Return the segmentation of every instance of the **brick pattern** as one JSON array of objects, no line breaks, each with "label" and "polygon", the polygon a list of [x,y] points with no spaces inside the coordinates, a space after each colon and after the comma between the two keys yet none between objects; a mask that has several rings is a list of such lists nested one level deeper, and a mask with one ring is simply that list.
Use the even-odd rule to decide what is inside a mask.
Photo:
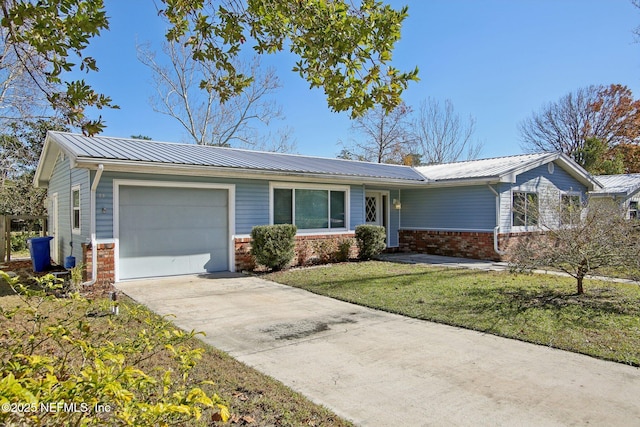
[{"label": "brick pattern", "polygon": [[[296,236],[296,254],[291,265],[296,266],[313,264],[318,262],[319,256],[316,249],[323,243],[337,247],[337,244],[344,239],[354,239],[355,235],[354,233],[336,235],[330,234]],[[251,271],[257,268],[254,258],[250,255],[251,247],[251,238],[235,238],[235,263],[236,271]],[[357,257],[357,248],[354,240],[349,256],[351,258]]]},{"label": "brick pattern", "polygon": [[405,251],[438,255],[462,257],[475,259],[500,260],[500,255],[494,251],[493,238],[493,232],[470,232],[448,231],[416,230],[400,230],[400,248]]},{"label": "brick pattern", "polygon": [[[498,261],[508,261],[508,255],[500,255],[494,251],[493,232],[469,232],[422,230],[400,230],[400,251],[459,257]],[[504,233],[498,235],[499,250],[506,251],[521,239],[527,237],[531,237],[533,233]]]},{"label": "brick pattern", "polygon": [[[97,279],[96,283],[100,284],[113,283],[115,280],[115,261],[114,257],[115,245],[114,243],[99,243],[97,246]],[[83,244],[83,263],[85,267],[85,280],[92,280],[92,248],[91,244]]]}]

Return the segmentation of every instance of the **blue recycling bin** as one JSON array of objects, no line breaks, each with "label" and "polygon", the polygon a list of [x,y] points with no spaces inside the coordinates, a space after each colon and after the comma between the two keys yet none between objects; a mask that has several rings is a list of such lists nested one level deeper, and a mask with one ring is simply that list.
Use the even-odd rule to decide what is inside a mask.
[{"label": "blue recycling bin", "polygon": [[44,272],[51,266],[50,255],[50,246],[49,242],[54,238],[50,236],[43,237],[29,238],[28,243],[34,272]]}]

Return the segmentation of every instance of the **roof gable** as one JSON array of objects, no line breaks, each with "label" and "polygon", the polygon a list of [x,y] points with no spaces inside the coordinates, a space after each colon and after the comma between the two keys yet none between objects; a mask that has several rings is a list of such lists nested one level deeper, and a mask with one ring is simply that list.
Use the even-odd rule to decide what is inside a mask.
[{"label": "roof gable", "polygon": [[485,183],[504,182],[515,183],[518,175],[538,167],[552,162],[566,171],[573,177],[590,189],[595,189],[600,187],[599,183],[582,168],[567,156],[561,153],[534,153],[528,154],[464,161],[424,166],[416,168],[428,181],[445,185],[458,185],[468,183]]}]

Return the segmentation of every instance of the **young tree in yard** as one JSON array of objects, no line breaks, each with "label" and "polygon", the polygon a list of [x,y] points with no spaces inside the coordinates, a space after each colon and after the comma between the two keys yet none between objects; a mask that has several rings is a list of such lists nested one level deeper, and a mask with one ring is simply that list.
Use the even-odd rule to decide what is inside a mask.
[{"label": "young tree in yard", "polygon": [[416,149],[420,156],[423,164],[436,164],[477,158],[482,148],[482,144],[472,140],[475,127],[475,119],[471,117],[464,121],[455,111],[451,100],[445,100],[443,106],[435,99],[429,98],[422,103],[418,112],[418,116],[412,124]]},{"label": "young tree in yard", "polygon": [[[160,0],[158,13],[170,24],[165,34],[168,42],[185,40],[194,60],[214,66],[220,72],[212,78],[198,82],[200,87],[217,94],[223,103],[250,86],[253,78],[235,67],[241,51],[253,51],[261,55],[286,49],[299,58],[292,70],[306,80],[312,88],[323,88],[329,108],[334,111],[349,111],[352,117],[357,117],[379,104],[389,113],[401,103],[401,94],[411,81],[417,80],[417,69],[404,73],[390,64],[395,43],[400,39],[402,22],[408,16],[406,7],[396,10],[376,0],[362,0],[356,4],[345,0],[274,1],[256,0],[236,1],[224,0],[184,1]],[[108,96],[96,92],[83,80],[65,81],[62,74],[71,71],[98,71],[97,61],[83,54],[92,38],[109,28],[109,18],[103,0],[58,0],[40,1],[4,0],[0,8],[3,49],[12,53],[0,59],[0,67],[16,62],[46,99],[47,104],[64,115],[72,125],[81,127],[85,134],[96,134],[105,127],[100,119],[91,120],[86,114],[86,109],[115,107]]]},{"label": "young tree in yard", "polygon": [[288,152],[294,148],[288,145],[290,138],[287,131],[279,133],[280,141],[259,144],[267,139],[264,131],[260,133],[260,127],[266,128],[273,120],[282,118],[281,110],[271,97],[281,85],[273,69],[261,70],[258,57],[248,66],[237,63],[232,64],[237,70],[252,76],[252,81],[241,93],[233,94],[222,104],[219,93],[200,87],[199,82],[217,80],[221,72],[213,63],[194,60],[192,51],[185,40],[164,43],[163,48],[164,55],[158,56],[145,45],[137,45],[138,59],[153,71],[156,93],[150,101],[154,110],[176,119],[187,132],[192,142],[202,145],[246,147]]},{"label": "young tree in yard", "polygon": [[635,143],[640,137],[640,100],[634,100],[630,89],[617,83],[608,86],[594,85],[579,89],[564,96],[558,101],[547,105],[520,124],[520,131],[524,149],[531,151],[541,151],[563,152],[576,160],[581,166],[585,166],[585,162],[581,155],[584,151],[586,141],[591,138],[599,140],[609,149],[623,143]]},{"label": "young tree in yard", "polygon": [[356,118],[351,125],[351,129],[357,133],[360,137],[347,146],[342,150],[341,157],[354,159],[377,163],[389,163],[402,164],[405,156],[411,152],[411,133],[409,129],[409,117],[412,109],[403,104],[388,113],[381,107],[377,107],[361,117]]},{"label": "young tree in yard", "polygon": [[[562,194],[556,207],[539,211],[537,221],[540,232],[521,239],[509,249],[509,258],[512,269],[516,271],[529,271],[536,268],[555,268],[565,272],[576,279],[577,294],[584,294],[583,282],[585,277],[604,268],[620,268],[635,272],[640,254],[640,236],[635,228],[637,222],[626,220],[624,210],[610,198],[590,199],[586,206],[581,203],[578,195]],[[547,196],[545,200],[552,200],[554,196]]]}]

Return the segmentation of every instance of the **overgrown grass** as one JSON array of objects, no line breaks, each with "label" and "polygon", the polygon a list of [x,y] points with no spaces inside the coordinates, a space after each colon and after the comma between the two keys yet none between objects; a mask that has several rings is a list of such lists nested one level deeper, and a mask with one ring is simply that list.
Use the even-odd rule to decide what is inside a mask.
[{"label": "overgrown grass", "polygon": [[574,279],[550,275],[516,275],[505,272],[494,272],[381,262],[339,264],[318,268],[294,270],[269,274],[266,278],[316,293],[366,306],[421,319],[458,326],[589,355],[640,367],[640,286],[585,280],[585,295],[576,296]]},{"label": "overgrown grass", "polygon": [[[289,426],[343,426],[352,425],[323,407],[315,404],[272,378],[268,377],[234,359],[223,352],[192,338],[185,343],[192,348],[204,348],[202,357],[190,374],[189,381],[194,385],[206,381],[213,381],[214,385],[203,387],[208,394],[218,393],[231,412],[230,425]],[[43,328],[56,325],[60,318],[81,318],[84,326],[90,328],[97,341],[107,336],[125,340],[137,335],[141,329],[153,330],[153,325],[146,322],[162,322],[163,319],[129,300],[120,300],[120,316],[109,315],[110,304],[108,300],[82,301],[75,302],[64,299],[47,301],[40,306],[40,314],[45,320]],[[167,351],[159,351],[136,366],[160,381],[166,370],[176,368]],[[27,327],[24,316],[8,317],[0,322],[3,330],[19,329]],[[0,296],[0,310],[10,310],[24,303],[16,296],[3,292],[4,296]],[[206,411],[200,421],[205,425],[217,425],[214,412]],[[57,351],[57,346],[45,343],[36,350],[52,355]],[[69,363],[82,363],[80,355]],[[0,284],[3,289],[7,284]]]}]

